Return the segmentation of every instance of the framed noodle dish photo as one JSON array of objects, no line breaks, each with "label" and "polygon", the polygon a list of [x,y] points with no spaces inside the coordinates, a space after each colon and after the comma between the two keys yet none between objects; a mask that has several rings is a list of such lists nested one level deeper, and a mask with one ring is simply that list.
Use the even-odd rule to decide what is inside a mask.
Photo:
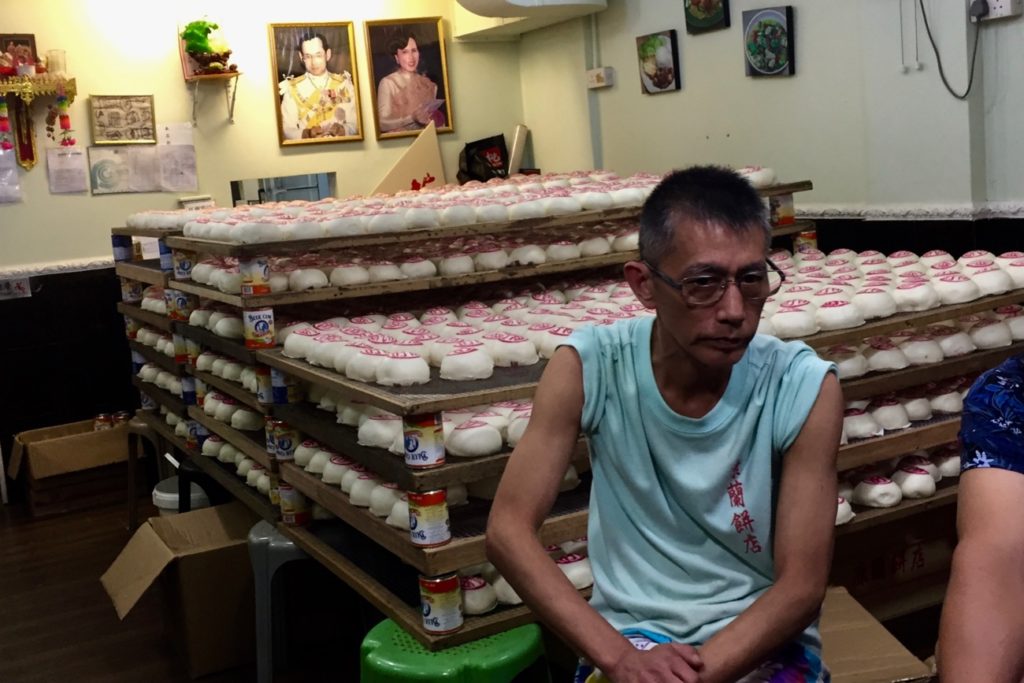
[{"label": "framed noodle dish photo", "polygon": [[357,84],[357,73],[352,22],[330,22],[326,23],[286,23],[269,25],[269,36],[275,107],[278,125],[279,145],[291,145],[355,141],[363,140],[363,133]]},{"label": "framed noodle dish photo", "polygon": [[373,112],[377,139],[416,135],[430,123],[434,123],[438,133],[454,131],[442,18],[438,17],[366,21],[366,39],[373,97]]},{"label": "framed noodle dish photo", "polygon": [[153,95],[89,95],[89,104],[91,119],[91,130],[94,145],[157,144]]}]

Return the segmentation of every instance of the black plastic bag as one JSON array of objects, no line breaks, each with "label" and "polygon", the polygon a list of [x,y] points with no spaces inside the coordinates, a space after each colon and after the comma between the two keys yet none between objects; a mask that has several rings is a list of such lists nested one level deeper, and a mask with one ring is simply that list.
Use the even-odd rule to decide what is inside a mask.
[{"label": "black plastic bag", "polygon": [[484,182],[492,178],[503,178],[507,177],[509,158],[504,136],[500,134],[491,137],[467,143],[459,156],[459,169],[457,177],[461,185],[473,180]]}]

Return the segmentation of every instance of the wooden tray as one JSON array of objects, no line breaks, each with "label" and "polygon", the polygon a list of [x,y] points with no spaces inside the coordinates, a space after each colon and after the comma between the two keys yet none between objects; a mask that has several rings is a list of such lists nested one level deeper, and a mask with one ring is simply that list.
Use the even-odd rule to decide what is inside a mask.
[{"label": "wooden tray", "polygon": [[178,322],[174,330],[184,337],[197,342],[206,348],[215,352],[235,359],[249,366],[255,366],[254,350],[246,348],[243,341],[221,337],[208,330],[182,322]]},{"label": "wooden tray", "polygon": [[157,403],[165,407],[172,412],[180,417],[185,415],[186,411],[186,406],[182,399],[159,387],[153,383],[144,382],[134,374],[131,378],[131,383],[140,391],[145,393]]},{"label": "wooden tray", "polygon": [[239,384],[188,366],[186,371],[197,379],[203,381],[208,386],[233,398],[248,408],[261,413],[265,415],[269,413],[269,407],[259,403],[258,398]]},{"label": "wooden tray", "polygon": [[140,261],[123,261],[115,262],[115,273],[119,276],[153,285],[164,287],[168,284],[171,274],[161,270],[159,258]]},{"label": "wooden tray", "polygon": [[206,415],[199,406],[188,406],[188,416],[205,426],[212,433],[216,434],[264,467],[269,473],[278,471],[277,460],[267,453],[265,434],[262,430],[258,431],[248,432],[236,429],[225,423]]},{"label": "wooden tray", "polygon": [[131,350],[137,352],[147,360],[164,370],[171,373],[180,378],[185,374],[183,365],[176,363],[175,359],[157,351],[156,349],[145,345],[135,340],[128,340],[128,344]]},{"label": "wooden tray", "polygon": [[170,333],[173,331],[173,322],[165,316],[141,309],[140,305],[122,302],[118,302],[116,306],[118,312],[124,315],[132,318],[146,325],[159,330]]},{"label": "wooden tray", "polygon": [[841,447],[838,454],[837,469],[841,472],[848,471],[864,465],[870,464],[909,453],[916,450],[930,448],[955,441],[960,427],[960,416],[934,418],[929,421],[916,424],[906,429],[878,437],[858,440]]},{"label": "wooden tray", "polygon": [[936,494],[931,497],[922,499],[905,499],[899,504],[890,508],[867,508],[855,506],[856,517],[846,524],[835,527],[837,537],[868,530],[879,525],[956,503],[958,491],[958,479],[951,479],[948,484],[944,481],[939,483]]}]

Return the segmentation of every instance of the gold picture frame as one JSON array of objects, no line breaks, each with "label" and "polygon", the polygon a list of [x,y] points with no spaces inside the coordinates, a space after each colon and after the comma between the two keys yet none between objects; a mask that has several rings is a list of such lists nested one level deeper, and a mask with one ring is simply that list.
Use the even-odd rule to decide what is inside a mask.
[{"label": "gold picture frame", "polygon": [[154,95],[89,95],[89,106],[92,137],[94,145],[157,144],[154,102]]},{"label": "gold picture frame", "polygon": [[363,136],[353,22],[276,23],[268,26],[274,105],[276,115],[279,144],[283,146],[360,141]]},{"label": "gold picture frame", "polygon": [[[377,139],[415,136],[433,120],[438,133],[454,132],[454,125],[445,44],[443,22],[442,17],[426,17],[365,21],[366,42],[372,87],[373,115]],[[417,55],[414,60],[409,53],[414,47]],[[406,53],[406,61],[401,61],[401,52]]]}]

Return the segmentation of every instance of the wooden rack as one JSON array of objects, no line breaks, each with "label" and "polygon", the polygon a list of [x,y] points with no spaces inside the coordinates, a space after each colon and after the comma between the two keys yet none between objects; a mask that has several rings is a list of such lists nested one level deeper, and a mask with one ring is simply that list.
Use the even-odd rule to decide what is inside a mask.
[{"label": "wooden rack", "polygon": [[119,261],[115,263],[115,273],[119,276],[152,285],[166,287],[170,279],[170,273],[161,270],[159,258],[140,261]]},{"label": "wooden rack", "polygon": [[155,313],[141,309],[140,305],[119,302],[116,306],[118,312],[150,327],[169,333],[173,331],[173,326],[172,322],[168,317]]},{"label": "wooden rack", "polygon": [[176,415],[183,416],[186,411],[186,407],[182,399],[159,387],[152,383],[144,382],[136,376],[131,376],[131,383],[139,390],[145,393],[157,403],[165,407]]},{"label": "wooden rack", "polygon": [[951,416],[932,420],[927,423],[877,437],[859,440],[841,447],[839,451],[837,466],[838,471],[842,472],[923,449],[931,448],[955,441],[960,427],[960,416]]},{"label": "wooden rack", "polygon": [[179,377],[184,376],[184,366],[176,362],[174,358],[166,355],[153,348],[134,340],[128,340],[129,348],[133,351],[138,353],[148,361],[158,366],[162,369]]},{"label": "wooden rack", "polygon": [[930,497],[921,499],[905,499],[896,506],[889,508],[856,508],[856,517],[846,524],[836,527],[836,537],[867,530],[879,525],[892,522],[909,516],[919,514],[937,508],[955,504],[957,499],[958,489],[958,481],[954,480],[949,483],[940,482],[934,495]]},{"label": "wooden rack", "polygon": [[236,429],[230,425],[215,419],[205,414],[202,409],[197,406],[188,406],[187,414],[192,419],[198,422],[212,433],[216,434],[264,467],[269,472],[277,472],[277,461],[266,451],[266,443],[263,432],[248,432]]},{"label": "wooden rack", "polygon": [[182,322],[176,322],[174,328],[177,333],[202,345],[217,353],[233,358],[248,366],[254,366],[256,362],[255,352],[245,347],[243,342],[219,336],[206,329]]},{"label": "wooden rack", "polygon": [[248,408],[261,413],[265,415],[269,413],[269,407],[259,403],[258,398],[237,383],[216,376],[207,372],[200,371],[188,366],[187,371],[198,380],[202,380],[206,385],[233,398]]}]

